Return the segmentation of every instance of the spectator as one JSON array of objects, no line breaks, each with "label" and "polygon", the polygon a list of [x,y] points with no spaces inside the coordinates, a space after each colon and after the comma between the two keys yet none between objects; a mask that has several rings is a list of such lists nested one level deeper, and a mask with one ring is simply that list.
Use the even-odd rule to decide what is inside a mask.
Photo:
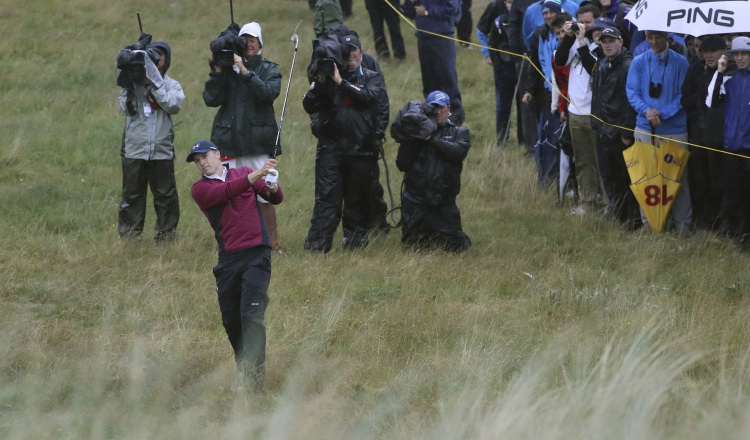
[{"label": "spectator", "polygon": [[598,67],[592,71],[592,124],[597,134],[597,153],[599,161],[599,167],[608,200],[608,214],[628,229],[634,230],[641,226],[641,221],[636,200],[630,189],[630,180],[622,152],[634,143],[633,130],[635,126],[636,113],[631,106],[626,93],[626,86],[633,56],[625,47],[619,30],[615,26],[603,29],[599,38],[604,58],[600,60]]},{"label": "spectator", "polygon": [[725,149],[737,155],[724,158],[724,174],[726,179],[725,198],[726,196],[725,223],[726,231],[744,252],[750,251],[750,200],[747,196],[747,190],[750,186],[750,107],[747,97],[750,92],[750,37],[737,37],[732,40],[730,53],[736,64],[737,70],[730,76],[727,70],[730,62],[725,54],[719,59],[716,72],[710,85],[709,97],[706,104],[710,107],[723,106],[725,118],[724,126]]},{"label": "spectator", "polygon": [[[545,23],[542,11],[542,6],[545,0],[515,0],[509,13],[508,24],[508,37],[512,52],[530,54],[529,40],[536,29]],[[539,140],[537,128],[539,121],[539,115],[537,107],[523,101],[523,96],[525,92],[522,87],[519,87],[517,113],[519,121],[519,128],[527,156],[531,157],[535,152],[535,148]],[[516,66],[520,78],[527,78],[538,74],[532,67],[531,63],[525,59]],[[566,12],[574,14],[577,9],[577,5],[569,0],[562,4],[560,0],[555,0]]]},{"label": "spectator", "polygon": [[596,133],[593,129],[590,115],[592,94],[590,74],[583,64],[583,59],[578,49],[582,47],[585,53],[592,54],[598,46],[597,43],[584,37],[599,15],[599,10],[593,5],[584,5],[578,9],[577,22],[577,32],[573,31],[573,21],[566,22],[564,26],[565,35],[555,54],[555,61],[557,65],[570,67],[568,86],[568,95],[570,102],[568,109],[568,120],[575,163],[575,169],[580,205],[572,212],[578,216],[594,209],[602,199],[602,187],[596,151]]},{"label": "spectator", "polygon": [[[453,110],[451,117],[451,121],[458,125],[462,124],[465,118],[465,113],[458,84],[458,77],[456,67],[456,47],[453,39],[432,35],[436,34],[448,37],[453,36],[456,21],[460,18],[460,0],[423,0],[415,3],[410,0],[406,0],[403,6],[404,13],[407,17],[416,21],[417,33],[416,31],[418,53],[422,78],[423,91],[424,97],[433,90],[442,90],[450,96]],[[429,31],[433,34],[428,34],[419,30]]]},{"label": "spectator", "polygon": [[126,116],[121,149],[123,178],[122,182],[122,198],[118,214],[118,232],[121,238],[140,238],[144,227],[146,210],[147,188],[151,189],[156,217],[156,234],[154,238],[157,244],[173,240],[180,215],[179,202],[174,171],[174,131],[171,117],[179,112],[184,102],[185,96],[180,83],[166,74],[171,62],[171,48],[165,41],[156,41],[148,46],[144,59],[149,73],[124,82],[118,81],[122,88],[118,102],[120,114]]},{"label": "spectator", "polygon": [[425,139],[416,139],[408,141],[401,141],[396,161],[397,166],[404,174],[404,187],[402,195],[402,241],[406,246],[418,248],[425,247],[436,247],[454,252],[465,251],[471,244],[471,240],[462,230],[460,213],[455,201],[460,191],[460,179],[464,160],[470,147],[470,134],[468,129],[456,126],[449,120],[450,108],[450,97],[442,91],[433,91],[428,96],[426,102],[432,106],[437,129]]},{"label": "spectator", "polygon": [[[689,67],[682,88],[682,105],[688,117],[688,139],[691,144],[722,150],[724,141],[723,130],[723,105],[709,110],[706,106],[709,85],[717,69],[719,59],[726,52],[726,44],[723,38],[716,36],[704,37],[698,52],[704,60],[696,59]],[[715,229],[719,227],[723,196],[722,173],[721,164],[724,155],[704,148],[691,147],[691,154],[688,165],[694,226],[704,229]]]},{"label": "spectator", "polygon": [[267,292],[271,276],[271,244],[268,231],[256,205],[258,196],[274,204],[282,203],[283,193],[278,183],[277,161],[269,158],[258,171],[243,166],[229,169],[223,166],[218,148],[211,142],[203,140],[196,143],[187,157],[187,162],[194,162],[202,176],[191,188],[191,195],[213,228],[218,248],[218,262],[213,270],[222,322],[234,353],[239,385],[243,386],[246,380],[257,389],[263,390],[265,386],[266,331],[264,323],[264,316],[269,300]]},{"label": "spectator", "polygon": [[518,77],[516,69],[517,59],[509,53],[510,49],[507,27],[509,18],[508,11],[512,4],[512,0],[494,0],[488,4],[479,20],[476,31],[480,43],[484,46],[498,50],[491,51],[485,47],[481,49],[487,63],[492,67],[495,91],[495,116],[496,138],[498,145],[505,144],[509,135],[508,131],[511,114],[514,90]]},{"label": "spectator", "polygon": [[611,20],[621,33],[623,40],[624,46],[632,52],[631,42],[634,34],[639,32],[636,27],[631,24],[625,17],[630,11],[635,2],[628,0],[584,0],[579,4],[582,6],[586,3],[598,3],[602,11],[602,16]]},{"label": "spectator", "polygon": [[697,37],[689,35],[686,35],[684,39],[688,53],[688,60],[690,64],[703,62],[703,58],[702,54],[700,50],[700,46],[702,42],[703,37]]},{"label": "spectator", "polygon": [[472,6],[472,0],[460,0],[461,8],[461,13],[460,18],[456,23],[456,33],[457,39],[462,41],[458,44],[464,48],[469,49],[473,48],[470,44],[473,25],[473,19],[471,10]]},{"label": "spectator", "polygon": [[400,9],[399,1],[393,0],[365,0],[365,4],[373,31],[373,35],[376,53],[379,59],[387,59],[391,56],[385,34],[384,21],[388,28],[394,57],[399,61],[403,61],[406,56],[404,41],[401,31],[400,24],[400,17],[393,8]]},{"label": "spectator", "polygon": [[543,16],[544,5],[550,1],[556,3],[560,6],[561,13],[566,12],[576,17],[578,7],[577,3],[571,0],[541,0],[528,6],[524,14],[522,29],[523,37],[526,50],[530,52],[532,36],[538,27],[544,25],[546,21]]},{"label": "spectator", "polygon": [[[687,58],[668,48],[669,40],[666,32],[646,30],[646,37],[651,50],[634,58],[631,64],[626,87],[629,101],[637,113],[635,140],[646,143],[653,142],[656,146],[661,142],[660,138],[647,135],[649,133],[673,140],[683,147],[687,139],[687,116],[681,104],[681,90],[688,66]],[[671,210],[671,216],[675,227],[680,234],[689,236],[692,217],[692,210],[690,201],[689,172],[685,170],[680,181],[681,189],[675,197]],[[641,219],[646,222],[644,215]]]},{"label": "spectator", "polygon": [[377,158],[382,146],[388,119],[388,99],[382,75],[361,66],[363,52],[358,38],[353,35],[343,37],[343,65],[333,64],[331,74],[311,64],[311,72],[316,77],[303,98],[304,109],[309,114],[317,114],[313,121],[313,132],[318,138],[315,171],[315,203],[309,231],[304,246],[309,251],[328,252],[332,249],[333,237],[340,221],[343,226],[343,245],[345,249],[359,249],[367,246],[369,233],[383,224],[387,207],[382,197],[383,191],[378,180],[379,171]]},{"label": "spectator", "polygon": [[530,58],[537,72],[542,72],[544,76],[537,74],[529,75],[525,80],[522,102],[532,104],[539,116],[537,127],[537,135],[538,139],[535,149],[535,157],[537,169],[538,184],[540,188],[548,186],[556,182],[559,174],[559,154],[556,135],[560,122],[559,117],[554,115],[551,110],[552,102],[553,64],[554,52],[558,45],[558,40],[551,27],[551,23],[562,10],[558,2],[554,0],[548,0],[544,2],[543,15],[546,23],[537,28],[531,41]]},{"label": "spectator", "polygon": [[[277,64],[262,57],[263,42],[260,25],[254,21],[241,27],[239,35],[246,39],[246,50],[242,56],[234,54],[234,66],[222,66],[214,60],[213,52],[209,61],[211,71],[205,85],[203,95],[204,103],[210,107],[219,107],[214,119],[211,135],[211,140],[225,155],[223,159],[229,167],[248,167],[259,170],[269,158],[282,154],[275,144],[278,128],[272,103],[280,95],[281,77]],[[260,207],[271,237],[273,250],[280,250],[280,242],[278,234],[275,207],[264,199],[259,198]]]},{"label": "spectator", "polygon": [[[672,33],[668,33],[668,47],[672,50],[687,58],[689,57],[689,52],[684,39],[680,36],[676,34]],[[631,49],[635,57],[650,50],[650,43],[646,40],[644,40],[636,46]]]}]

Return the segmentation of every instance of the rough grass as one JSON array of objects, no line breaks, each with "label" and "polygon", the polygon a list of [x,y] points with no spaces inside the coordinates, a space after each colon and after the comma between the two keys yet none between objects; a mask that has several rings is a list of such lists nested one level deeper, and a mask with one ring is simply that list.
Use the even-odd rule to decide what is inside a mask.
[{"label": "rough grass", "polygon": [[[313,33],[306,1],[235,2],[235,19],[262,23],[266,57],[278,62],[286,83],[294,47],[289,39],[299,21],[300,46],[285,118],[280,172],[287,199],[278,209],[285,256],[275,259],[269,312],[268,395],[233,394],[233,361],[219,318],[211,269],[216,260],[210,227],[188,196],[197,171],[183,161],[190,144],[209,135],[214,110],[203,106],[201,94],[207,71],[208,42],[229,23],[226,5],[208,1],[103,3],[87,0],[30,2],[0,5],[0,130],[0,276],[0,437],[9,439],[362,438],[416,439],[573,438],[746,438],[749,434],[748,259],[723,239],[703,232],[688,240],[669,234],[627,233],[595,216],[570,217],[553,195],[536,191],[533,166],[514,143],[503,151],[493,146],[492,77],[478,50],[458,50],[459,71],[473,145],[465,166],[459,205],[474,246],[462,255],[402,252],[397,229],[362,252],[309,255],[301,249],[312,207],[314,142],[300,104]],[[117,115],[114,55],[138,36],[135,12],[140,11],[146,31],[170,42],[175,53],[170,73],[186,88],[186,105],[177,118],[177,176],[182,212],[177,243],[157,248],[147,235],[141,242],[119,242],[115,226],[120,187],[119,145],[123,120]],[[405,25],[408,62],[383,65],[394,114],[405,101],[420,98],[421,83],[412,29]],[[359,30],[366,48],[374,47],[363,3],[356,3],[350,26]],[[392,190],[397,193],[401,178],[394,165],[395,143],[386,144]],[[475,20],[484,7],[476,4]]]}]

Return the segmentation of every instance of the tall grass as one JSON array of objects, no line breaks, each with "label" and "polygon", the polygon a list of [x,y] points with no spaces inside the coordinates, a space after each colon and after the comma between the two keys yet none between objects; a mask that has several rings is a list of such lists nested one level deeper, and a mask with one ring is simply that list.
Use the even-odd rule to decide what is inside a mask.
[{"label": "tall grass", "polygon": [[[629,233],[595,216],[569,217],[554,195],[536,190],[533,166],[515,143],[502,150],[494,146],[492,76],[477,50],[458,50],[459,74],[473,146],[465,165],[459,204],[473,247],[462,255],[402,252],[398,229],[361,251],[311,255],[301,249],[312,209],[315,142],[300,104],[313,31],[305,1],[234,2],[237,22],[258,21],[263,25],[264,55],[278,63],[286,81],[294,48],[289,38],[299,20],[300,47],[285,118],[280,172],[287,199],[278,209],[284,256],[275,258],[268,315],[268,394],[234,393],[232,355],[219,319],[211,268],[216,259],[210,228],[188,194],[198,172],[183,160],[192,142],[209,136],[214,109],[205,108],[200,97],[207,72],[208,41],[229,23],[226,5],[208,1],[100,3],[87,0],[31,2],[0,5],[0,159],[0,417],[0,439],[217,438],[448,438],[746,438],[748,434],[749,337],[748,258],[720,237],[703,232],[688,240],[671,234]],[[119,144],[124,120],[117,114],[114,55],[138,36],[135,12],[140,11],[145,31],[172,44],[174,56],[170,74],[186,88],[186,105],[176,118],[177,176],[182,212],[176,244],[158,248],[148,237],[136,242],[120,242],[115,228],[120,186]],[[404,24],[408,55],[407,63],[383,63],[393,115],[404,102],[421,97],[421,83],[413,31]],[[349,26],[359,30],[366,49],[374,47],[364,5],[357,2]],[[395,143],[386,144],[392,188],[397,194],[401,176],[394,168]],[[484,5],[473,6],[476,19]]]}]

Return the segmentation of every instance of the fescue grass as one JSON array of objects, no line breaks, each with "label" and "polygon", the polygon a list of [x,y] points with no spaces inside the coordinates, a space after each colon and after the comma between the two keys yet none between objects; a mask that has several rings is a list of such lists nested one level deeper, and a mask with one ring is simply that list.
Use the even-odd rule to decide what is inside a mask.
[{"label": "fescue grass", "polygon": [[[313,34],[307,3],[299,0],[235,2],[235,20],[262,23],[266,57],[279,63],[285,87],[294,48],[290,37],[299,20],[300,47],[284,122],[281,180],[287,199],[277,210],[285,256],[275,257],[268,315],[268,394],[235,394],[232,354],[221,326],[211,270],[216,258],[210,227],[188,194],[198,172],[183,160],[192,142],[208,137],[215,109],[204,107],[201,95],[207,72],[208,42],[229,24],[228,6],[222,2],[32,1],[0,5],[0,187],[0,276],[0,439],[361,438],[416,439],[575,438],[746,438],[750,434],[747,387],[750,383],[748,259],[723,238],[703,232],[690,239],[644,231],[628,233],[594,215],[572,218],[552,194],[537,191],[534,168],[514,142],[503,150],[494,146],[493,78],[478,49],[458,51],[460,82],[474,144],[465,165],[459,202],[465,228],[475,244],[464,254],[402,252],[397,229],[360,252],[311,255],[301,249],[312,209],[315,142],[300,104]],[[119,151],[123,120],[117,113],[115,54],[138,38],[136,11],[140,11],[145,31],[172,44],[173,62],[169,73],[183,85],[188,100],[176,118],[177,175],[182,211],[176,244],[157,248],[149,237],[154,213],[149,211],[142,241],[121,242],[115,231],[121,181]],[[413,29],[402,24],[407,43],[407,63],[383,63],[393,116],[406,101],[422,97]],[[357,1],[349,26],[359,31],[366,50],[374,52],[365,6]],[[386,143],[391,185],[397,201],[401,177],[394,164],[396,144]],[[475,21],[485,6],[474,5]]]}]

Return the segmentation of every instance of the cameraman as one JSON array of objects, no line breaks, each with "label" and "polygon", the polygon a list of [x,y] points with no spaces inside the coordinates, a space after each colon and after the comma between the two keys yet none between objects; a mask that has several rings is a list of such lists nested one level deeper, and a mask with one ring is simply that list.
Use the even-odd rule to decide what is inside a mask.
[{"label": "cameraman", "polygon": [[353,35],[347,35],[342,38],[342,45],[335,45],[329,49],[336,53],[334,58],[314,58],[308,70],[315,78],[303,99],[303,107],[308,114],[319,114],[313,121],[313,132],[318,138],[315,171],[315,203],[309,231],[304,246],[309,251],[329,252],[332,247],[333,236],[341,220],[343,228],[343,245],[346,250],[364,248],[368,243],[368,236],[371,231],[382,225],[387,207],[383,199],[383,189],[379,182],[378,155],[381,149],[389,116],[388,99],[382,74],[362,67],[362,49],[358,38]]},{"label": "cameraman", "polygon": [[441,91],[433,91],[427,96],[426,103],[432,107],[430,117],[435,119],[437,129],[424,139],[401,141],[396,160],[397,168],[404,173],[404,187],[402,195],[402,244],[415,248],[426,247],[435,247],[452,252],[466,251],[471,244],[471,239],[462,231],[460,213],[456,203],[456,198],[460,191],[460,178],[464,161],[470,148],[470,134],[468,129],[457,126],[449,120],[451,107],[449,95]]},{"label": "cameraman", "polygon": [[[123,177],[122,200],[119,208],[118,223],[118,232],[121,238],[139,238],[143,230],[148,186],[154,196],[154,208],[157,215],[155,240],[158,244],[172,240],[179,220],[179,204],[174,171],[174,134],[171,116],[178,113],[186,97],[179,82],[166,75],[171,62],[171,49],[165,41],[157,41],[145,47],[145,57],[141,50],[137,51],[142,55],[139,74],[130,77],[124,69],[118,82],[122,87],[118,103],[120,114],[126,116],[121,152]],[[118,56],[118,67],[123,59],[136,59],[137,53],[129,48],[124,49]],[[152,73],[144,74],[143,70],[149,72],[149,66]]]},{"label": "cameraman", "polygon": [[[205,104],[210,107],[220,107],[214,119],[211,140],[220,150],[224,156],[223,160],[232,168],[245,166],[254,169],[260,169],[267,160],[273,156],[281,154],[281,150],[275,151],[275,141],[278,129],[273,106],[274,100],[279,96],[281,85],[281,76],[277,64],[263,58],[261,54],[263,43],[260,25],[254,21],[243,26],[239,32],[239,37],[244,38],[245,46],[242,55],[234,54],[232,65],[221,65],[212,52],[209,61],[211,71],[205,85],[203,96]],[[259,198],[262,213],[270,234],[273,250],[280,250],[275,209],[273,205]]]}]

